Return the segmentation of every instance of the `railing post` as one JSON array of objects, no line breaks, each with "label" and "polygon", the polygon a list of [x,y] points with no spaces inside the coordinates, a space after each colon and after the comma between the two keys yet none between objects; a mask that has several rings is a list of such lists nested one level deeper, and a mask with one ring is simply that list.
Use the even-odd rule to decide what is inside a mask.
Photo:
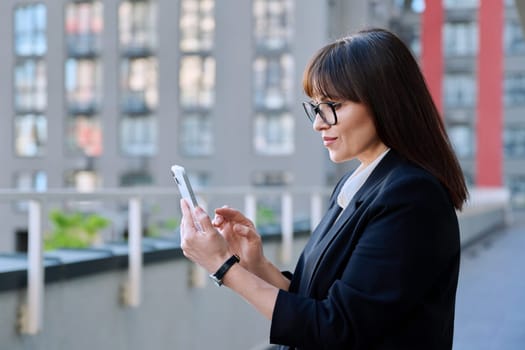
[{"label": "railing post", "polygon": [[140,305],[141,297],[142,264],[142,231],[141,208],[141,200],[138,198],[130,198],[129,200],[128,235],[128,246],[129,250],[128,259],[129,264],[128,269],[128,280],[125,286],[124,303],[129,306],[136,307]]},{"label": "railing post", "polygon": [[313,231],[319,223],[322,217],[322,198],[321,194],[317,193],[313,193],[311,198],[310,219],[310,229],[312,233]]},{"label": "railing post", "polygon": [[282,195],[281,202],[282,209],[281,214],[282,244],[281,259],[283,263],[289,263],[292,257],[293,243],[293,204],[292,197],[290,193],[287,192]]},{"label": "railing post", "polygon": [[28,215],[28,266],[27,289],[27,304],[22,307],[20,322],[20,333],[36,335],[41,329],[43,314],[44,273],[43,262],[43,250],[41,226],[41,204],[35,200],[29,200]]}]

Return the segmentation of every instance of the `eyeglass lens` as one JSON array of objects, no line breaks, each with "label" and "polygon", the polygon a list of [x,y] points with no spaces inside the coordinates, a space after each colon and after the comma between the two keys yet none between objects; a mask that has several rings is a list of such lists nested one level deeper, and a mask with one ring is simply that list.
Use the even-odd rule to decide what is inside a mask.
[{"label": "eyeglass lens", "polygon": [[303,105],[306,113],[308,117],[312,123],[314,123],[317,113],[325,123],[332,125],[336,123],[336,119],[335,112],[333,106],[329,103],[320,103],[316,105],[306,101]]}]

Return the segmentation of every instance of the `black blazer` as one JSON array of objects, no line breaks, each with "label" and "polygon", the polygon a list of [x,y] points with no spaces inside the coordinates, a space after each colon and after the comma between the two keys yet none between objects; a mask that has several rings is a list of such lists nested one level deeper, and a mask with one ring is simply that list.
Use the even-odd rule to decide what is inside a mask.
[{"label": "black blazer", "polygon": [[281,349],[416,349],[427,350],[452,348],[455,300],[460,256],[459,230],[455,209],[445,188],[428,172],[403,159],[391,149],[377,166],[338,219],[341,211],[335,200],[349,174],[339,181],[331,197],[327,213],[314,231],[299,260],[292,278],[289,291],[279,291],[273,314],[270,335],[270,343],[286,345]]}]

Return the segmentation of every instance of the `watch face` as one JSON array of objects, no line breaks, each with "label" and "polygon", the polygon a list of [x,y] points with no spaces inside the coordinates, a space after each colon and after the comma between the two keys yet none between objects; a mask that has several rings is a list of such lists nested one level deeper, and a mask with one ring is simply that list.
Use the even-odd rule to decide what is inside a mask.
[{"label": "watch face", "polygon": [[209,278],[212,279],[217,286],[222,286],[223,283],[221,279],[220,281],[215,275],[211,274],[210,273]]}]

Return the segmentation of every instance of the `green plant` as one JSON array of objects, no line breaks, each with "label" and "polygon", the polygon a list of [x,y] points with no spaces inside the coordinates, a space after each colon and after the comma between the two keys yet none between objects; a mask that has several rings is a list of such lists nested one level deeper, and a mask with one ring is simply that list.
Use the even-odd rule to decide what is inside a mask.
[{"label": "green plant", "polygon": [[147,224],[145,234],[147,236],[153,237],[157,237],[161,235],[163,231],[173,231],[180,226],[180,220],[176,218],[170,218],[153,220],[154,216],[155,217],[161,216],[161,209],[159,205],[154,205],[151,209],[147,219],[146,218]]},{"label": "green plant", "polygon": [[274,210],[266,206],[260,206],[257,208],[256,217],[256,222],[258,226],[272,225],[273,224],[277,223],[277,218],[275,214]]},{"label": "green plant", "polygon": [[51,250],[59,248],[86,248],[93,244],[99,237],[100,231],[109,225],[109,220],[97,214],[88,214],[75,212],[70,214],[59,210],[55,210],[48,214],[54,228],[44,239],[44,244],[45,250]]}]

